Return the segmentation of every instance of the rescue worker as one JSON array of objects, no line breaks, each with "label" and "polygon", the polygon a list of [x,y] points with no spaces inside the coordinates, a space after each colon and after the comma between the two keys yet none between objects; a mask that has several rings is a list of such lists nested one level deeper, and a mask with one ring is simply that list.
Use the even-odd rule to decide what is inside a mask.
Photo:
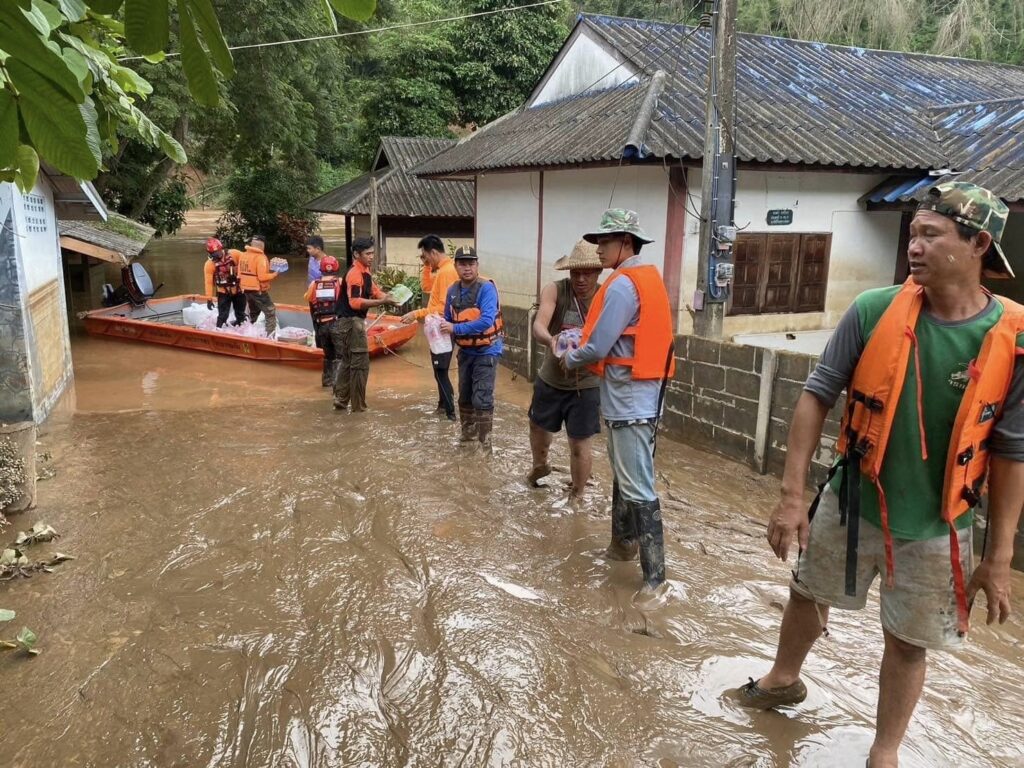
[{"label": "rescue worker", "polygon": [[[443,243],[437,235],[428,235],[419,241],[420,256],[425,265],[424,273],[433,272],[434,276],[429,298],[425,308],[411,311],[402,316],[401,322],[406,324],[415,322],[432,314],[443,316],[449,288],[460,280],[453,261],[448,255]],[[430,354],[433,371],[438,391],[438,399],[437,412],[443,412],[449,420],[455,421],[455,403],[454,390],[450,381],[449,372],[452,352],[441,354]]]},{"label": "rescue worker", "polygon": [[[430,261],[426,257],[422,245],[423,239],[418,246],[420,249],[421,273],[420,277],[421,283],[421,291],[422,303],[424,308],[429,301],[429,297],[432,291],[436,273],[436,268],[431,265]],[[437,236],[427,236],[431,238]]]},{"label": "rescue worker", "polygon": [[[911,222],[908,250],[910,277],[904,285],[870,290],[858,296],[838,324],[796,405],[788,438],[782,497],[770,518],[767,537],[776,556],[785,561],[795,540],[800,547],[771,672],[739,690],[743,703],[760,709],[799,704],[808,693],[799,675],[806,656],[826,626],[830,608],[862,609],[875,576],[881,574],[881,621],[884,638],[875,732],[868,763],[872,768],[898,766],[898,751],[923,687],[927,650],[955,649],[963,643],[972,602],[978,591],[986,593],[988,624],[1009,617],[1013,539],[1024,501],[1024,368],[1019,350],[1024,344],[1024,307],[986,291],[981,277],[1014,277],[999,243],[1009,213],[1006,205],[985,188],[954,180],[932,187]],[[826,416],[844,388],[848,391],[835,467],[810,511],[804,501],[804,489]],[[972,518],[989,477],[987,544],[980,565],[972,572]]]},{"label": "rescue worker", "polygon": [[372,237],[360,237],[353,242],[352,251],[353,261],[343,283],[337,315],[330,331],[337,363],[337,371],[334,383],[334,409],[346,410],[350,405],[353,413],[367,410],[365,397],[369,368],[368,340],[364,321],[370,308],[397,303],[389,294],[385,294],[373,281],[370,271],[375,254],[375,243]]},{"label": "rescue worker", "polygon": [[322,387],[333,386],[337,364],[337,357],[330,330],[337,318],[338,306],[342,289],[342,282],[339,276],[340,264],[335,257],[325,254],[318,260],[318,268],[321,272],[321,276],[310,283],[305,294],[305,300],[309,303],[311,315],[313,319],[316,345],[323,351]]},{"label": "rescue worker", "polygon": [[210,237],[206,242],[206,249],[209,257],[204,266],[204,285],[207,298],[207,309],[213,309],[212,297],[216,294],[218,315],[216,324],[219,329],[226,323],[230,310],[234,310],[234,320],[230,325],[237,326],[243,322],[245,315],[245,297],[240,288],[237,260],[238,251],[227,251],[219,239]]},{"label": "rescue worker", "polygon": [[264,251],[266,239],[261,235],[254,235],[246,247],[239,260],[240,283],[245,295],[249,311],[250,321],[254,323],[259,313],[263,312],[267,336],[271,336],[276,329],[276,307],[268,292],[270,283],[279,274],[270,270],[269,260]]},{"label": "rescue worker", "polygon": [[461,247],[454,254],[455,267],[460,280],[447,290],[444,312],[444,320],[440,326],[443,332],[451,333],[458,348],[458,405],[461,424],[461,442],[471,442],[476,438],[485,449],[490,449],[493,425],[494,393],[497,369],[503,349],[503,325],[497,288],[491,280],[480,278],[477,251],[472,247]]},{"label": "rescue worker", "polygon": [[580,347],[567,353],[562,359],[565,370],[573,371],[586,367],[600,377],[600,409],[608,430],[608,451],[614,476],[612,508],[612,538],[606,554],[609,559],[628,561],[640,557],[644,584],[632,599],[637,608],[651,611],[667,602],[669,586],[665,578],[663,531],[660,502],[655,487],[654,457],[657,426],[663,402],[665,385],[674,370],[672,317],[668,295],[660,274],[655,266],[642,264],[638,255],[642,246],[653,241],[640,227],[636,212],[612,208],[604,213],[598,231],[583,235],[586,242],[595,243],[603,267],[615,270],[593,298],[584,327]]},{"label": "rescue worker", "polygon": [[592,470],[592,438],[600,432],[600,378],[584,369],[568,373],[559,364],[556,351],[557,338],[560,333],[572,329],[582,330],[591,303],[598,289],[598,279],[603,268],[594,246],[581,240],[570,253],[557,261],[554,268],[559,271],[569,271],[568,277],[546,285],[541,292],[539,307],[533,323],[534,340],[548,348],[534,384],[533,396],[529,410],[531,447],[533,466],[527,477],[528,484],[537,488],[539,480],[551,473],[548,457],[553,437],[565,424],[570,450],[570,472],[572,483],[572,499],[580,501]]},{"label": "rescue worker", "polygon": [[307,279],[312,282],[322,277],[322,272],[321,259],[326,255],[324,249],[324,241],[322,237],[314,235],[308,238],[306,246],[306,251],[308,256],[307,275]]}]

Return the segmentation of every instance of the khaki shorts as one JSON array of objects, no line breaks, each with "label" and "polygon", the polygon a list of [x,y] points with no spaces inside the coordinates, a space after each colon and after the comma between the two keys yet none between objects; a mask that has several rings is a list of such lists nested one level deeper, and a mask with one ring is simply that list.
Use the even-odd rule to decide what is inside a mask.
[{"label": "khaki shorts", "polygon": [[[882,627],[892,635],[912,645],[929,649],[951,649],[962,645],[963,638],[958,631],[958,616],[954,589],[948,536],[918,541],[894,539],[894,587],[887,588],[884,541],[881,529],[862,519],[859,528],[856,594],[852,596],[845,594],[845,576],[847,527],[841,526],[837,496],[826,486],[811,527],[808,547],[800,556],[791,589],[807,599],[839,609],[861,609],[865,607],[868,592],[876,577],[881,575],[880,602]],[[959,530],[959,545],[965,584],[973,571],[972,528]]]}]

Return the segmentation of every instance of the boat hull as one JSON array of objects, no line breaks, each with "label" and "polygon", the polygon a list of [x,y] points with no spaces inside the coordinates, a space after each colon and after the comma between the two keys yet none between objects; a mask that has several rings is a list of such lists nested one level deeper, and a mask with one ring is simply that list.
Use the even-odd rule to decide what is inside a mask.
[{"label": "boat hull", "polygon": [[[206,303],[204,296],[184,295],[150,300],[145,306],[134,308],[128,304],[89,311],[84,314],[85,331],[92,336],[128,341],[142,342],[318,370],[322,368],[323,354],[320,349],[303,345],[201,330],[183,324],[181,310],[193,302]],[[385,316],[373,326],[368,338],[370,357],[377,357],[399,348],[416,335],[418,324],[402,325],[397,317]],[[278,304],[277,311],[279,325],[312,329],[312,321],[307,306]]]}]

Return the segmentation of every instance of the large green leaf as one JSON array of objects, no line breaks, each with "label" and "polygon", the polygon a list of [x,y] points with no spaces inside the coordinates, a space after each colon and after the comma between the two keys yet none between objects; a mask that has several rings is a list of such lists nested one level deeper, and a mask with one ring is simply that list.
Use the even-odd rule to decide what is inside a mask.
[{"label": "large green leaf", "polygon": [[62,56],[68,67],[78,79],[80,83],[84,83],[90,72],[89,64],[86,58],[79,51],[74,48],[69,47],[62,50]]},{"label": "large green leaf", "polygon": [[130,47],[143,55],[152,54],[166,49],[169,41],[169,25],[168,0],[125,0],[125,17],[127,41]]},{"label": "large green leaf", "polygon": [[18,144],[18,135],[19,129],[17,115],[17,105],[10,91],[6,88],[0,88],[0,167],[7,168],[16,165],[16,156]]},{"label": "large green leaf", "polygon": [[140,75],[127,67],[117,66],[110,69],[109,76],[127,93],[135,93],[144,96],[149,96],[153,90],[152,85]]},{"label": "large green leaf", "polygon": [[125,0],[87,0],[88,6],[97,13],[104,14],[112,14],[118,11]]},{"label": "large green leaf", "polygon": [[93,179],[98,172],[99,163],[90,148],[87,138],[87,127],[77,104],[68,98],[45,78],[16,60],[8,60],[6,68],[18,92],[18,104],[22,120],[39,155],[63,172],[77,179]]},{"label": "large green leaf", "polygon": [[24,12],[25,17],[29,20],[42,36],[48,37],[51,31],[59,26],[63,21],[63,17],[60,11],[54,6],[44,0],[32,0],[32,4],[30,9]]},{"label": "large green leaf", "polygon": [[[92,153],[98,168],[102,164],[102,159],[101,140],[97,123],[98,119],[98,113],[93,103],[89,98],[78,107],[86,127],[86,142],[89,149]],[[49,531],[42,531],[43,535],[48,535],[52,529]],[[36,538],[36,540],[49,540]],[[53,534],[57,533],[53,530]]]},{"label": "large green leaf", "polygon": [[324,13],[330,24],[333,32],[337,33],[338,29],[337,20],[335,16],[333,8],[331,4],[331,0],[321,0]]},{"label": "large green leaf", "polygon": [[58,0],[59,5],[62,12],[70,21],[76,22],[82,20],[86,14],[86,5],[84,0]]},{"label": "large green leaf", "polygon": [[190,92],[197,102],[206,106],[216,106],[219,102],[219,93],[217,81],[209,58],[199,41],[188,4],[185,0],[177,0],[179,15],[179,31],[182,65],[187,78]]},{"label": "large green leaf", "polygon": [[15,180],[22,192],[30,192],[35,186],[39,168],[39,158],[37,152],[30,146],[22,144],[17,149],[17,170]]},{"label": "large green leaf", "polygon": [[51,50],[39,36],[34,26],[17,9],[0,3],[0,48],[8,53],[11,58],[7,61],[20,61],[51,81],[70,98],[79,103],[84,100],[85,95],[76,77],[58,52]]},{"label": "large green leaf", "polygon": [[376,0],[330,0],[331,4],[336,11],[343,16],[359,21],[368,21],[372,16],[376,9]]},{"label": "large green leaf", "polygon": [[213,7],[211,0],[189,0],[193,18],[202,33],[204,42],[210,53],[217,68],[224,76],[229,78],[233,76],[234,70],[233,58],[224,38],[222,30]]}]

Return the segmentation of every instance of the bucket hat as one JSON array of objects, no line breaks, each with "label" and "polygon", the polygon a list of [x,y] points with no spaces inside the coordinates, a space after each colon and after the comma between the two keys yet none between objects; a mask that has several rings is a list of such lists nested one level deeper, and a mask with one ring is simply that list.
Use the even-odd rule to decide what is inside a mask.
[{"label": "bucket hat", "polygon": [[583,239],[590,243],[597,243],[599,237],[617,234],[630,234],[642,243],[650,243],[654,240],[645,233],[639,224],[638,214],[634,211],[623,209],[607,209],[603,215],[597,231],[584,234]]}]

